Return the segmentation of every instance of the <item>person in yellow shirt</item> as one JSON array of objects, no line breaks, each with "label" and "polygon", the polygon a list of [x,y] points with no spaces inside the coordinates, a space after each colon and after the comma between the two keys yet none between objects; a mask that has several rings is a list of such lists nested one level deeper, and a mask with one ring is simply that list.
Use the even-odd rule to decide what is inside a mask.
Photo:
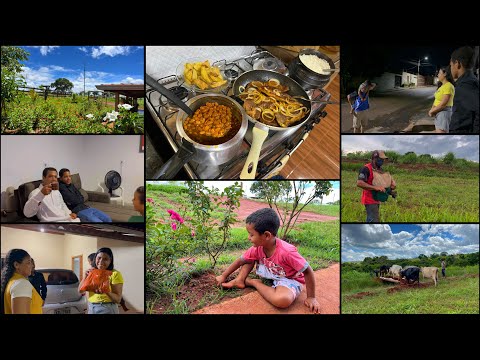
[{"label": "person in yellow shirt", "polygon": [[[112,271],[112,275],[110,277],[110,291],[106,293],[102,293],[98,291],[93,293],[89,291],[88,303],[89,301],[89,313],[96,314],[118,314],[119,312],[118,305],[122,298],[123,285],[124,281],[122,275],[118,270],[114,269],[114,259],[112,251],[110,248],[101,248],[96,252],[94,268],[102,270],[108,270]],[[83,283],[92,269],[86,271],[84,278],[79,285],[79,289],[82,287]],[[78,290],[82,293],[86,292]]]},{"label": "person in yellow shirt", "polygon": [[1,273],[1,297],[2,301],[1,312],[5,314],[42,314],[42,305],[43,301],[41,297],[29,281],[28,277],[31,273],[33,268],[31,258],[27,251],[20,249],[12,249],[7,253]]},{"label": "person in yellow shirt", "polygon": [[448,133],[452,114],[453,101],[455,93],[454,82],[449,67],[442,67],[438,73],[438,79],[442,84],[435,93],[435,99],[433,105],[428,114],[431,117],[435,116],[435,128],[437,133]]}]

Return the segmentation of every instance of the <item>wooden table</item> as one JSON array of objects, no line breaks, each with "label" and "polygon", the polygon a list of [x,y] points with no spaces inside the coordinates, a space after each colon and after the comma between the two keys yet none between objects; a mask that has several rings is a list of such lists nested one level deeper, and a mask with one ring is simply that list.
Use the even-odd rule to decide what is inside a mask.
[{"label": "wooden table", "polygon": [[[284,178],[293,180],[298,179],[340,179],[340,104],[328,104],[325,110],[328,114],[314,128],[306,140],[295,152],[280,173]],[[336,76],[325,88],[326,91],[331,92],[331,101],[339,101],[340,97],[340,76]]]}]

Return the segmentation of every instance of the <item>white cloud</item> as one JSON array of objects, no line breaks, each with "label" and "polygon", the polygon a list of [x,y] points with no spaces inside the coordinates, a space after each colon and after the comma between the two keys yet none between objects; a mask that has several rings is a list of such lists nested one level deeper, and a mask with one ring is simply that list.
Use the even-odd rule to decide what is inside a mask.
[{"label": "white cloud", "polygon": [[394,234],[388,224],[377,225],[373,224],[343,224],[342,229],[342,261],[361,261],[367,256],[387,256],[391,259],[402,258],[414,258],[421,254],[429,256],[434,253],[446,252],[450,254],[467,253],[479,251],[479,224],[426,224],[414,225],[421,227],[420,231],[411,228]]},{"label": "white cloud", "polygon": [[34,46],[32,47],[40,49],[40,53],[44,56],[46,56],[48,53],[53,51],[55,49],[60,47],[58,46]]},{"label": "white cloud", "polygon": [[24,76],[27,86],[32,87],[38,87],[41,85],[49,85],[56,80],[55,79],[54,75],[49,67],[41,67],[37,69],[33,69],[28,67],[22,67],[22,75]]},{"label": "white cloud", "polygon": [[49,68],[54,71],[65,72],[72,72],[76,71],[76,70],[65,68],[61,66],[54,65],[50,65]]},{"label": "white cloud", "polygon": [[417,154],[429,154],[435,157],[442,157],[448,152],[453,152],[457,158],[462,158],[477,162],[479,161],[479,141],[478,136],[460,135],[449,136],[441,135],[436,136],[416,135],[403,136],[399,135],[342,135],[342,149],[344,153],[349,153],[359,151],[372,151],[376,149],[395,151],[404,154],[409,151],[413,151]]},{"label": "white cloud", "polygon": [[144,83],[144,79],[137,78],[133,78],[129,76],[120,81],[120,83],[129,84],[142,84]]},{"label": "white cloud", "polygon": [[85,47],[79,47],[78,49],[83,52],[88,54],[88,49]]},{"label": "white cloud", "polygon": [[98,58],[102,55],[104,55],[112,57],[119,55],[128,55],[130,51],[130,46],[101,46],[99,47],[94,47],[92,50],[91,56],[94,58]]}]

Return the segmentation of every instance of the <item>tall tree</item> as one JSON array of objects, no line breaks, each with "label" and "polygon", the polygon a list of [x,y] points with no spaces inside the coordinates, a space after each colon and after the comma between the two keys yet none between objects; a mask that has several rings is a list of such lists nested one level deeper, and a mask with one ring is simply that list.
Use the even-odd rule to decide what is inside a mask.
[{"label": "tall tree", "polygon": [[51,87],[55,88],[55,91],[62,93],[65,93],[70,92],[73,87],[74,86],[72,82],[65,78],[58,78],[60,79],[56,79],[51,85]]},{"label": "tall tree", "polygon": [[311,187],[312,181],[262,181],[260,182],[255,182],[250,189],[255,195],[266,199],[270,207],[275,209],[281,220],[282,227],[279,232],[279,237],[286,240],[288,234],[297,222],[298,218],[305,207],[315,199],[320,199],[331,192],[332,188],[332,184],[328,181],[315,181],[313,191],[306,190]]},{"label": "tall tree", "polygon": [[6,115],[6,109],[5,107],[6,103],[15,100],[18,91],[18,87],[24,85],[23,77],[20,74],[22,67],[21,61],[27,60],[30,54],[26,51],[19,47],[11,46],[1,46],[1,101],[2,115]]}]

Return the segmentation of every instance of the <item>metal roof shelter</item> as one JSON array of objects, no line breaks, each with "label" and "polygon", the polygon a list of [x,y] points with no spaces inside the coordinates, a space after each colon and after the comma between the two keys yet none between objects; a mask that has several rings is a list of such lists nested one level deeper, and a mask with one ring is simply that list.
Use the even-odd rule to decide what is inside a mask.
[{"label": "metal roof shelter", "polygon": [[134,106],[137,107],[137,98],[141,98],[145,97],[145,88],[144,84],[103,84],[99,85],[95,85],[98,90],[107,91],[115,93],[115,110],[118,110],[119,100],[119,96],[120,94],[134,99]]}]

